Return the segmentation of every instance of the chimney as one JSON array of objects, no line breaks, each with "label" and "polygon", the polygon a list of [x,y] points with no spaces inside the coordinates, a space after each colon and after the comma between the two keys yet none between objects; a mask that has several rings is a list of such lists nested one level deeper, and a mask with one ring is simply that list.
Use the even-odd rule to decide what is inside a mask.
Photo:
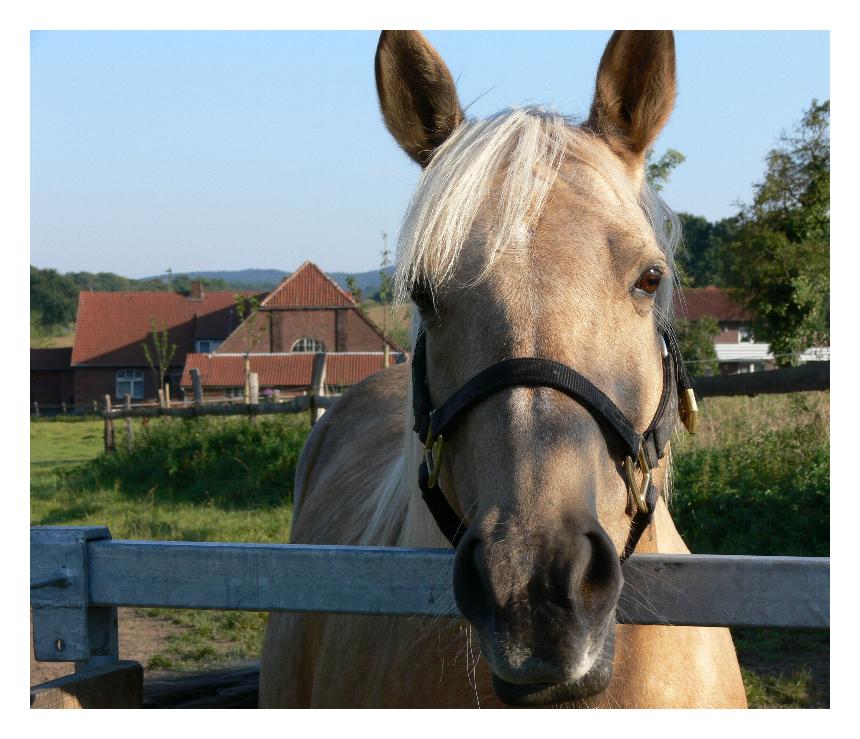
[{"label": "chimney", "polygon": [[204,297],[202,282],[197,280],[191,282],[191,291],[189,296],[189,300],[198,301],[203,301]]}]

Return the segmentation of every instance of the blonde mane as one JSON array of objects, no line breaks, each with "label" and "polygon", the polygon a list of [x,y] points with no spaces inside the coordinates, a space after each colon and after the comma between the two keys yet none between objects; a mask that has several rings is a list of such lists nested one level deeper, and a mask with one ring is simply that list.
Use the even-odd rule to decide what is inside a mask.
[{"label": "blonde mane", "polygon": [[[504,111],[483,120],[464,121],[440,147],[422,174],[399,231],[394,287],[397,302],[406,302],[417,285],[433,296],[453,275],[474,224],[492,189],[499,183],[498,202],[488,232],[485,267],[478,280],[486,276],[506,250],[528,247],[534,222],[539,217],[564,160],[569,159],[602,174],[623,202],[639,203],[671,268],[682,235],[677,217],[645,181],[637,194],[614,154],[592,133],[577,126],[573,120],[535,106]],[[447,546],[447,542],[427,515],[414,504],[422,505],[417,486],[417,475],[422,449],[413,430],[410,385],[402,454],[367,502],[368,523],[360,540],[365,544],[400,546]],[[662,283],[656,302],[658,323],[668,325],[672,315],[672,280]],[[413,310],[412,347],[423,326]]]}]

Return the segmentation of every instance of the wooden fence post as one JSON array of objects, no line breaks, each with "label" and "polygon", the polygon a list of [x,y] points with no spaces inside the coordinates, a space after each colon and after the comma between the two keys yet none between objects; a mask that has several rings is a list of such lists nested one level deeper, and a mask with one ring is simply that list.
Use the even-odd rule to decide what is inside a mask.
[{"label": "wooden fence post", "polygon": [[33,405],[34,405],[35,418],[39,418],[40,416],[39,405],[37,401],[34,401]]},{"label": "wooden fence post", "polygon": [[255,372],[250,372],[248,376],[249,398],[249,404],[248,408],[249,412],[249,416],[252,423],[257,423],[256,411],[259,409],[259,375]]},{"label": "wooden fence post", "polygon": [[318,353],[314,355],[311,383],[311,393],[309,407],[311,427],[315,424],[323,414],[324,409],[317,406],[316,399],[324,395],[324,390],[326,370],[326,353]]},{"label": "wooden fence post", "polygon": [[133,429],[131,413],[131,394],[125,394],[124,399],[124,409],[128,415],[127,414],[125,419],[126,429],[126,447],[129,454],[133,451],[133,446],[134,442],[133,435]]},{"label": "wooden fence post", "polygon": [[198,368],[191,368],[190,372],[192,383],[194,398],[194,403],[195,411],[200,409],[203,403],[203,390],[201,376]]},{"label": "wooden fence post", "polygon": [[272,399],[275,404],[280,403],[280,390],[276,388],[277,389],[273,389],[273,392]]},{"label": "wooden fence post", "polygon": [[104,440],[105,452],[111,452],[115,451],[115,441],[113,420],[110,416],[111,408],[111,399],[109,394],[104,395]]},{"label": "wooden fence post", "polygon": [[165,421],[169,421],[170,417],[165,414],[164,411],[168,406],[168,401],[166,393],[164,388],[159,388],[158,393],[158,399],[159,415],[164,417]]}]

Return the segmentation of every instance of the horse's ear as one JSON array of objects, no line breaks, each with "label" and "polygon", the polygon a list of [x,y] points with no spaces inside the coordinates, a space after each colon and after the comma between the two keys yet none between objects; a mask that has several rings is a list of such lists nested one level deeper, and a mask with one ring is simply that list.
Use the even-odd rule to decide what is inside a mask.
[{"label": "horse's ear", "polygon": [[616,31],[609,41],[602,57],[597,74],[595,95],[587,125],[605,138],[616,151],[636,166],[642,166],[647,151],[666,122],[674,105],[676,94],[675,48],[672,31]]},{"label": "horse's ear", "polygon": [[383,31],[380,37],[375,58],[375,76],[380,105],[386,126],[406,153],[423,167],[427,165],[434,150],[446,140],[451,133],[464,119],[452,76],[442,59],[421,33],[414,31]]}]

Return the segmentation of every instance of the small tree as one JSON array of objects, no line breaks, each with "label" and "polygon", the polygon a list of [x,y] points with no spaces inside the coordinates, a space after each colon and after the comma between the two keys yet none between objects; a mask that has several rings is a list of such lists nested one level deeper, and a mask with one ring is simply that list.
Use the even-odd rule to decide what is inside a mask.
[{"label": "small tree", "polygon": [[169,336],[166,324],[159,330],[155,318],[150,315],[150,333],[147,342],[140,343],[148,363],[156,378],[156,384],[159,389],[163,389],[166,375],[176,352],[177,346],[169,341]]},{"label": "small tree", "polygon": [[356,279],[354,275],[346,275],[346,286],[356,303],[360,305],[362,299],[363,291],[357,285]]},{"label": "small tree", "polygon": [[389,315],[392,309],[392,301],[393,293],[392,278],[387,269],[391,263],[390,258],[390,252],[387,246],[387,234],[384,230],[382,233],[383,243],[383,249],[381,253],[380,274],[381,281],[380,294],[380,299],[383,309],[383,329],[384,343],[383,347],[384,357],[384,366],[388,367],[388,358],[389,352],[388,335]]},{"label": "small tree", "polygon": [[717,374],[718,370],[717,356],[714,344],[714,337],[719,334],[720,330],[717,320],[709,316],[705,316],[695,321],[680,318],[675,321],[675,329],[682,358],[688,366],[688,370],[693,376]]},{"label": "small tree", "polygon": [[264,329],[258,319],[260,301],[257,296],[246,296],[239,294],[234,294],[234,300],[235,310],[241,326],[242,338],[245,350],[244,355],[244,386],[243,395],[245,404],[250,403],[250,353],[262,336]]}]

